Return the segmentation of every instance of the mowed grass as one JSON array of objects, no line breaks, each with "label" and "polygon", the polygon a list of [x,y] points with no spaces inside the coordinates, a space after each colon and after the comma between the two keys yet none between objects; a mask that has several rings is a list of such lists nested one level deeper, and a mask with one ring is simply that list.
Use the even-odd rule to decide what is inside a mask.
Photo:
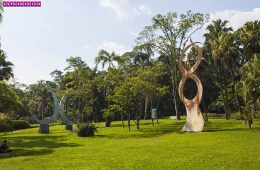
[{"label": "mowed grass", "polygon": [[16,131],[9,133],[0,133],[0,141],[7,139],[13,149],[13,153],[0,154],[0,169],[8,170],[23,169],[37,170],[38,169],[113,169],[111,170],[144,169],[152,170],[167,169],[207,169],[211,170],[216,169],[232,169],[236,170],[241,169],[260,169],[260,120],[255,120],[253,129],[249,129],[242,121],[236,120],[210,119],[203,132],[199,133],[181,133],[180,130],[184,124],[184,120],[180,121],[167,119],[163,119],[154,127],[152,127],[151,120],[141,121],[141,129],[137,131],[133,125],[130,133],[126,128],[122,128],[120,122],[113,122],[112,127],[108,128],[104,127],[104,123],[97,124],[99,127],[96,136],[92,138],[79,138],[76,134],[64,130],[64,125],[54,126],[50,126],[50,134],[37,134],[38,128],[34,128]]}]

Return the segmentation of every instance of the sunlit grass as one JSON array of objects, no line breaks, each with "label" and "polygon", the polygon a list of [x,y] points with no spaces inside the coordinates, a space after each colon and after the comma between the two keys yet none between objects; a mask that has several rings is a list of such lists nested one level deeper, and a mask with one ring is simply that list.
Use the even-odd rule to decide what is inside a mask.
[{"label": "sunlit grass", "polygon": [[122,128],[120,122],[113,122],[111,128],[105,128],[103,123],[98,124],[98,132],[94,138],[79,138],[76,134],[64,130],[64,125],[54,126],[50,126],[50,134],[37,134],[38,128],[29,129],[16,131],[11,133],[0,133],[0,140],[7,139],[9,142],[14,152],[6,154],[0,154],[0,169],[10,170],[17,169],[118,169],[217,169],[260,169],[260,121],[256,119],[254,128],[249,130],[244,121],[232,120],[227,121],[222,119],[210,119],[210,122],[206,125],[204,133],[181,133],[180,130],[184,124],[184,120],[180,121],[164,119],[152,128],[151,120],[141,121],[141,130],[137,130],[132,125],[132,131],[128,132],[127,128]]}]

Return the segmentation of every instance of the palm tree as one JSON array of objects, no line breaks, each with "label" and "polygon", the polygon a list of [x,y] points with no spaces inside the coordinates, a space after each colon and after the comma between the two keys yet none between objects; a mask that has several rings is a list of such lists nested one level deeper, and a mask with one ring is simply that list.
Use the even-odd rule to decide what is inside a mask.
[{"label": "palm tree", "polygon": [[249,127],[251,128],[252,120],[256,113],[259,109],[260,91],[260,73],[259,69],[260,65],[260,56],[259,54],[255,54],[252,61],[245,64],[241,69],[241,74],[242,76],[239,84],[240,86],[240,91],[243,95],[244,102],[245,106],[243,110],[244,112],[245,118],[248,122],[249,123]]},{"label": "palm tree", "polygon": [[98,53],[98,55],[95,60],[96,64],[97,65],[101,63],[102,64],[102,68],[104,68],[108,63],[108,69],[112,68],[113,67],[114,67],[113,61],[114,63],[115,61],[118,62],[120,57],[113,52],[109,53],[108,51],[101,49]]},{"label": "palm tree", "polygon": [[12,76],[13,78],[13,71],[12,66],[13,68],[13,63],[9,61],[6,61],[7,55],[6,57],[6,53],[2,50],[0,50],[0,80],[9,80]]},{"label": "palm tree", "polygon": [[243,27],[242,27],[236,31],[236,34],[239,40],[243,47],[243,53],[244,55],[242,59],[241,57],[241,65],[242,65],[248,61],[254,59],[252,58],[253,54],[258,53],[260,53],[260,21],[258,21],[258,20],[253,22],[253,21],[245,23]]},{"label": "palm tree", "polygon": [[228,21],[223,21],[219,19],[215,21],[207,27],[208,33],[204,34],[205,38],[206,38],[205,43],[207,47],[207,48],[211,49],[212,58],[214,59],[216,64],[217,64],[220,89],[221,94],[224,105],[225,115],[226,113],[226,119],[228,120],[230,116],[228,101],[227,84],[227,79],[225,70],[224,66],[225,64],[224,55],[222,55],[226,52],[225,49],[227,47],[223,42],[226,33],[232,31],[232,28],[227,26]]},{"label": "palm tree", "polygon": [[239,65],[238,63],[240,59],[239,60],[240,52],[239,45],[236,40],[235,38],[235,34],[233,33],[224,32],[219,36],[219,40],[217,40],[221,43],[216,45],[218,45],[218,47],[213,47],[213,56],[216,57],[221,56],[222,63],[224,70],[226,70],[230,72],[232,81],[232,88],[235,93],[235,98],[239,113],[240,113],[242,119],[241,110],[241,109],[238,97],[238,93],[236,87],[235,75],[235,71],[238,69]]},{"label": "palm tree", "polygon": [[[109,53],[109,52],[103,49],[101,49],[98,54],[98,55],[95,60],[96,64],[97,67],[101,62],[103,70],[105,66],[108,65],[108,73],[107,77],[108,83],[106,95],[106,97],[110,95],[110,69],[115,66],[114,65],[113,62],[117,61],[117,63],[120,59],[120,57],[113,52]],[[108,109],[106,112],[106,118],[105,116],[106,122],[106,127],[109,127],[111,123],[111,119],[110,110]],[[110,105],[110,100],[108,100],[107,104],[107,108],[109,108]]]}]

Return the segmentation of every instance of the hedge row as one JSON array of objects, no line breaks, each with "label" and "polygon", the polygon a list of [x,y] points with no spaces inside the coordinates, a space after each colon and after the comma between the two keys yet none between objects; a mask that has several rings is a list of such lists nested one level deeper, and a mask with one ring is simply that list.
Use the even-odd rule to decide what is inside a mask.
[{"label": "hedge row", "polygon": [[9,132],[15,130],[30,128],[30,124],[27,121],[23,120],[12,120],[7,116],[3,114],[0,114],[0,132]]}]

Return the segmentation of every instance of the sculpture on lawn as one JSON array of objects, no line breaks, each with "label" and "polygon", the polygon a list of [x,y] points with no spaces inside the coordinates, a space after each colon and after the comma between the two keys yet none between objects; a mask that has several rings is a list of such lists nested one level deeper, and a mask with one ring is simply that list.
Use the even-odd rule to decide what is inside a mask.
[{"label": "sculpture on lawn", "polygon": [[52,117],[47,120],[40,120],[35,117],[34,118],[40,125],[39,133],[49,133],[49,125],[50,123],[54,123],[57,119],[59,117],[61,117],[62,121],[64,122],[66,126],[65,127],[66,130],[72,130],[73,128],[72,123],[64,114],[64,105],[66,101],[67,97],[67,95],[64,95],[59,103],[57,96],[54,92],[52,92],[52,97],[54,101],[54,112],[52,116]]},{"label": "sculpture on lawn", "polygon": [[[179,59],[178,66],[179,69],[182,75],[182,79],[180,82],[178,91],[181,100],[184,104],[186,108],[187,116],[185,124],[182,130],[182,131],[193,132],[199,132],[203,130],[204,124],[204,120],[201,112],[199,108],[199,105],[201,101],[203,90],[202,84],[201,83],[199,79],[194,73],[201,61],[202,53],[202,48],[201,48],[197,45],[195,45],[199,42],[192,42],[191,40],[191,44],[186,47],[182,52]],[[196,63],[187,71],[183,65],[183,61],[185,54],[186,51],[193,46],[198,53]],[[196,84],[197,86],[197,92],[196,96],[192,99],[190,100],[186,98],[185,97],[183,93],[185,83],[188,78],[192,79]]]}]

